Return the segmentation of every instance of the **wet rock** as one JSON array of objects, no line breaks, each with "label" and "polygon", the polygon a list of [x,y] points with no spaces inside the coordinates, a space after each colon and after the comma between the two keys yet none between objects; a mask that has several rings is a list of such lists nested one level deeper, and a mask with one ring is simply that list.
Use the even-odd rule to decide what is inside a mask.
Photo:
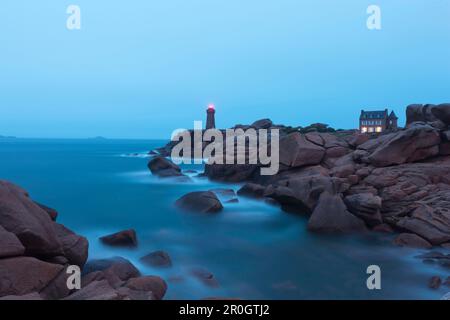
[{"label": "wet rock", "polygon": [[154,267],[168,267],[172,266],[172,262],[170,257],[168,253],[159,250],[151,253],[141,258],[140,257],[140,261],[147,265]]},{"label": "wet rock", "polygon": [[349,211],[366,222],[371,227],[381,224],[383,222],[380,210],[381,210],[382,206],[382,200],[381,198],[370,193],[362,193],[360,194],[356,194],[345,197],[345,203]]},{"label": "wet rock", "polygon": [[0,225],[0,258],[19,256],[23,255],[25,251],[25,248],[16,236],[16,235],[12,233],[7,231]]},{"label": "wet rock", "polygon": [[173,162],[166,158],[161,156],[155,156],[149,161],[148,166],[153,175],[163,178],[172,177],[177,177],[184,176],[181,172],[181,168],[173,163]]},{"label": "wet rock", "polygon": [[433,289],[437,289],[441,286],[442,282],[442,279],[438,276],[434,276],[430,278],[428,285],[429,288]]},{"label": "wet rock", "polygon": [[47,212],[50,217],[53,221],[57,221],[56,220],[58,216],[58,212],[54,209],[47,206],[39,203],[35,201],[34,201],[38,206]]},{"label": "wet rock", "polygon": [[0,180],[0,225],[9,232],[15,234],[25,248],[27,255],[36,256],[46,256],[61,255],[63,250],[54,228],[54,223],[50,218],[47,212],[40,207],[33,201],[29,198],[27,193],[22,189],[8,182]]},{"label": "wet rock", "polygon": [[109,235],[101,237],[100,240],[103,243],[110,246],[127,247],[136,247],[137,245],[137,238],[135,230],[131,229],[122,231]]},{"label": "wet rock", "polygon": [[323,192],[320,197],[318,203],[311,216],[308,222],[308,229],[315,232],[338,233],[360,232],[367,230],[364,222],[349,212],[348,211],[343,201],[339,195],[333,195],[327,192]]},{"label": "wet rock", "polygon": [[187,211],[193,212],[204,213],[216,213],[222,210],[223,207],[220,201],[214,193],[209,191],[199,191],[186,194],[176,201],[176,206]]},{"label": "wet rock", "polygon": [[78,235],[73,232],[64,226],[60,224],[55,224],[56,233],[58,237],[61,242],[64,254],[64,258],[66,258],[70,264],[76,265],[82,268],[84,265],[88,257],[88,246],[89,248],[88,240],[84,237]]},{"label": "wet rock", "polygon": [[[139,277],[140,273],[136,267],[132,263],[126,259],[119,257],[115,257],[108,259],[100,259],[92,260],[88,261],[83,270],[83,279],[85,283],[95,280],[100,280],[106,279],[111,286],[115,287],[120,286],[123,282],[128,280],[132,278]],[[91,276],[90,274],[99,271],[103,273],[97,273]]]},{"label": "wet rock", "polygon": [[398,246],[415,248],[428,249],[432,247],[432,246],[429,242],[415,234],[403,233],[399,235],[398,235],[394,241],[392,243]]},{"label": "wet rock", "polygon": [[44,262],[32,257],[16,257],[10,258],[0,259],[0,296],[17,295],[25,295],[31,293],[38,292],[45,288],[63,269],[63,266]]},{"label": "wet rock", "polygon": [[160,300],[163,298],[167,290],[167,285],[165,281],[161,278],[156,276],[142,276],[144,277],[133,278],[127,281],[125,285],[126,287],[136,291],[152,292],[155,299]]},{"label": "wet rock", "polygon": [[239,189],[237,193],[240,196],[255,198],[260,198],[264,197],[264,193],[266,189],[264,186],[258,184],[252,183],[247,183]]},{"label": "wet rock", "polygon": [[116,290],[105,280],[100,281],[95,281],[90,283],[86,286],[67,297],[63,300],[120,300],[120,296]]}]

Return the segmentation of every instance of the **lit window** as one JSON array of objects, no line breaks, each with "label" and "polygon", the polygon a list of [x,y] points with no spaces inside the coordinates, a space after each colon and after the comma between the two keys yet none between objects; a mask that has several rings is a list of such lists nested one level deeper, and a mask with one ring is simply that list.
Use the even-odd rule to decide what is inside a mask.
[{"label": "lit window", "polygon": [[368,130],[369,133],[373,133],[374,132],[374,128],[373,127],[369,127]]},{"label": "lit window", "polygon": [[377,128],[376,126],[376,132],[380,133],[381,131],[382,133],[382,127],[378,126]]},{"label": "lit window", "polygon": [[367,131],[367,127],[362,127],[361,130],[362,133],[366,133]]}]

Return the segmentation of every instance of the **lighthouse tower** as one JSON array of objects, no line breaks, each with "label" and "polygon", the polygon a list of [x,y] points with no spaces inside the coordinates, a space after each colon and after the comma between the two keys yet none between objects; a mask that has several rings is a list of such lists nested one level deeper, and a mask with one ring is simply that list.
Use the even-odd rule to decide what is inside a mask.
[{"label": "lighthouse tower", "polygon": [[215,106],[212,104],[210,104],[207,109],[207,116],[206,129],[214,129],[215,127]]}]

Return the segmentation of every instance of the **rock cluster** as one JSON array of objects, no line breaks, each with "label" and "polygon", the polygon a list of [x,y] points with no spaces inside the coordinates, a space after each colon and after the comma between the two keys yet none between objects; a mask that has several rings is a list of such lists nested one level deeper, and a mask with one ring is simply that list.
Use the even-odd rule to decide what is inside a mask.
[{"label": "rock cluster", "polygon": [[6,181],[0,181],[0,297],[9,296],[22,296],[55,299],[65,297],[70,293],[66,285],[66,266],[71,265],[76,265],[82,268],[88,258],[88,241],[55,221],[57,215],[56,211],[35,202],[31,199],[26,191],[15,185]]},{"label": "rock cluster", "polygon": [[450,241],[450,104],[439,105],[412,105],[407,108],[407,127],[400,130],[371,135],[361,134],[356,131],[335,131],[317,130],[305,133],[296,130],[280,134],[280,172],[274,176],[259,176],[258,165],[206,165],[205,174],[211,179],[224,181],[247,182],[237,194],[261,198],[270,198],[276,200],[285,210],[299,212],[311,216],[308,226],[312,231],[335,232],[362,231],[368,228],[379,231],[389,232],[393,229],[406,234],[397,239],[397,244],[426,247],[433,245],[444,245]]},{"label": "rock cluster", "polygon": [[[102,300],[132,299],[134,300],[161,299],[164,295],[168,286],[161,278],[153,276],[141,276],[138,270],[127,260],[120,258],[90,261],[86,264],[88,256],[88,243],[87,239],[76,234],[64,226],[56,222],[57,214],[55,210],[33,201],[25,190],[9,182],[0,180],[0,300],[32,300],[55,299],[83,300],[87,299]],[[69,289],[67,285],[68,277],[72,274],[67,272],[69,266],[78,266],[82,271],[81,290]],[[103,240],[112,244],[122,244],[131,242],[133,234],[128,231],[107,237]]]}]

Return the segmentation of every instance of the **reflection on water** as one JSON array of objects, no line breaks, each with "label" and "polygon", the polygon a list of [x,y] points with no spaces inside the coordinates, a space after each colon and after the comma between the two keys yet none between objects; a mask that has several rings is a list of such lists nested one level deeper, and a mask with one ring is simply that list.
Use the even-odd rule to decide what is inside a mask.
[{"label": "reflection on water", "polygon": [[[447,289],[433,290],[427,288],[428,277],[435,275],[447,276],[448,272],[436,266],[424,264],[413,257],[423,251],[391,247],[391,236],[371,234],[358,236],[326,236],[309,233],[306,229],[307,218],[282,212],[278,207],[239,197],[239,203],[225,203],[224,211],[215,215],[201,215],[179,212],[173,205],[176,199],[188,192],[223,187],[238,190],[239,185],[224,185],[190,174],[193,183],[182,183],[154,178],[146,168],[146,151],[162,145],[162,141],[19,140],[0,143],[0,177],[16,182],[28,190],[35,199],[58,209],[60,213],[59,221],[90,239],[90,259],[122,256],[129,259],[145,274],[161,275],[169,284],[167,299],[193,299],[216,296],[263,299],[439,299]],[[128,228],[136,228],[140,246],[135,250],[104,247],[97,241],[100,236]],[[172,258],[173,267],[168,269],[154,269],[140,264],[139,258],[155,250],[166,250]],[[373,264],[380,265],[382,272],[382,291],[369,291],[366,286],[366,267]],[[192,274],[200,268],[213,273],[219,283],[218,287],[208,286]],[[201,166],[193,165],[183,169],[201,170]]]}]

